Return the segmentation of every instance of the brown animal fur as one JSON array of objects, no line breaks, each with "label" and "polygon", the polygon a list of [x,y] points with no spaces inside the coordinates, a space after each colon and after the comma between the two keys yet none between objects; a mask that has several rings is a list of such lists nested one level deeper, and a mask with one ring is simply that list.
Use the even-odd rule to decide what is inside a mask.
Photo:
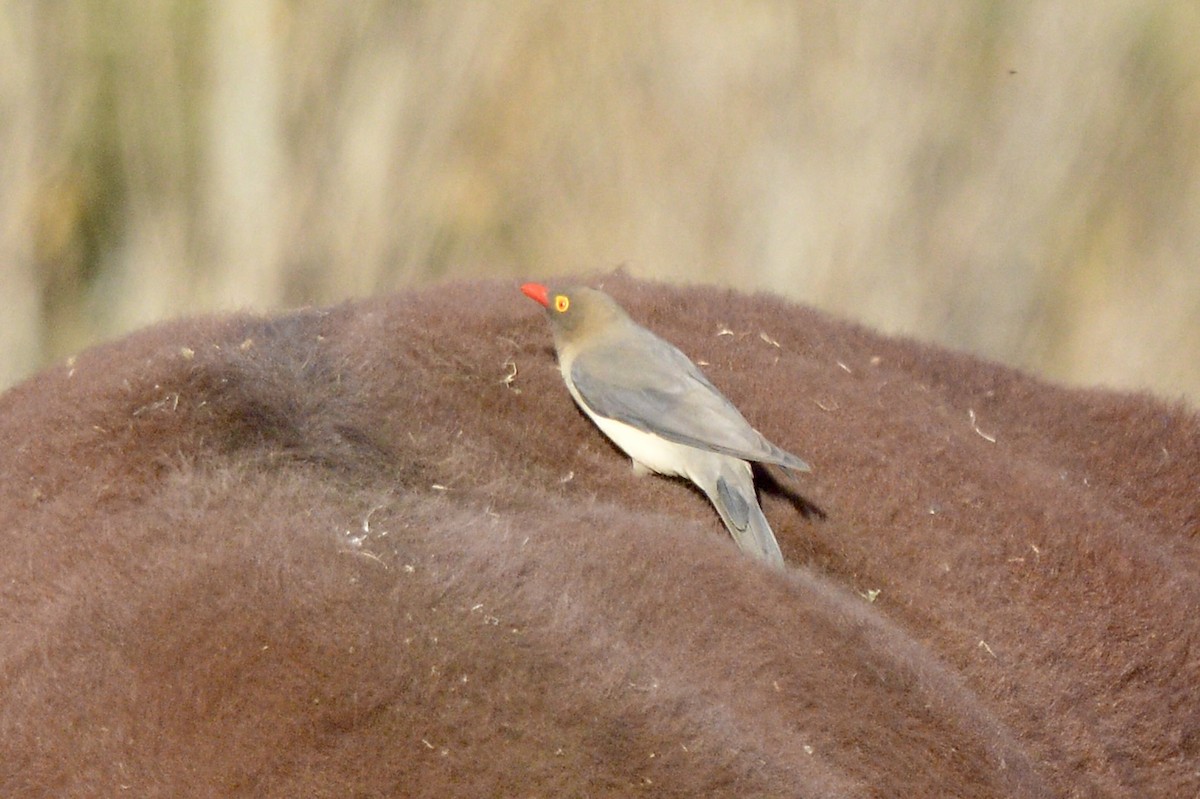
[{"label": "brown animal fur", "polygon": [[507,283],[470,283],[268,319],[240,316],[169,323],[92,350],[0,397],[0,796],[803,796],[1195,796],[1200,790],[1200,510],[1200,421],[1188,410],[1146,397],[1052,387],[1009,369],[872,332],[772,298],[651,285],[614,275],[603,282],[632,315],[682,347],[769,438],[815,465],[796,489],[826,515],[803,514],[787,485],[762,497],[790,567],[781,575],[739,554],[704,499],[681,482],[640,477],[573,406],[557,373],[542,313]]}]

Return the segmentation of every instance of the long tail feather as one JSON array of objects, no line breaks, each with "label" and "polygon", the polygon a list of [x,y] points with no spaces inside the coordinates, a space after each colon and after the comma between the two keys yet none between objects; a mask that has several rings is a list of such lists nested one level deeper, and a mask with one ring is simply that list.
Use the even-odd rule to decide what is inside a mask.
[{"label": "long tail feather", "polygon": [[717,478],[713,490],[706,492],[733,538],[741,550],[774,566],[783,568],[784,560],[775,536],[757,501],[752,480],[748,472],[744,475],[738,470],[724,470]]}]

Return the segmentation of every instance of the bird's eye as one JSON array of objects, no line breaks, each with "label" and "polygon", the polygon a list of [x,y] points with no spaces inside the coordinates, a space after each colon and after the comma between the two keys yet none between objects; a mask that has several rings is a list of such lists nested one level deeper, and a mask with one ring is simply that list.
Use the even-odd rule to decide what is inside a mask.
[{"label": "bird's eye", "polygon": [[556,295],[554,302],[555,311],[562,313],[568,310],[570,303],[569,298],[564,295]]}]

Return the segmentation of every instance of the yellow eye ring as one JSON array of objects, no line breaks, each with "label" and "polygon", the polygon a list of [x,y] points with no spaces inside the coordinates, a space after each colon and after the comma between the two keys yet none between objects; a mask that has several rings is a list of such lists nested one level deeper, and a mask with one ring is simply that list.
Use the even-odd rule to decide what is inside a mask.
[{"label": "yellow eye ring", "polygon": [[562,313],[568,310],[570,303],[569,298],[564,295],[556,295],[554,302],[555,311]]}]

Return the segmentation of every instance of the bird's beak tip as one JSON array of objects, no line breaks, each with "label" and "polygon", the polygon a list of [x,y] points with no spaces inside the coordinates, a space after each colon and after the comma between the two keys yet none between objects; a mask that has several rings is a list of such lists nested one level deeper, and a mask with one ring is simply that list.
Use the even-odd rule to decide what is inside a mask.
[{"label": "bird's beak tip", "polygon": [[526,296],[536,301],[544,307],[549,307],[548,288],[541,284],[530,282],[522,285],[521,290]]}]

